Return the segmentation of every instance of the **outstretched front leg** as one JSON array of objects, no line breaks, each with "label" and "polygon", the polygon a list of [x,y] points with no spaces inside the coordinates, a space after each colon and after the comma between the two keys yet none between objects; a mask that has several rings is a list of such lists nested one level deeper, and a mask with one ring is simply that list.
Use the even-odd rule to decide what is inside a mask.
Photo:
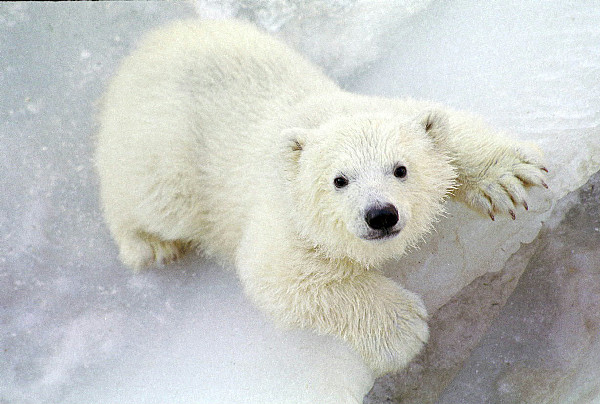
[{"label": "outstretched front leg", "polygon": [[497,214],[509,214],[514,221],[516,207],[520,205],[527,209],[526,188],[533,186],[548,187],[545,181],[545,175],[548,171],[543,160],[542,154],[535,144],[510,139],[494,132],[479,119],[462,112],[434,111],[423,114],[423,122],[425,126],[436,120],[440,121],[428,132],[442,152],[452,159],[452,164],[457,170],[457,187],[453,194],[455,198],[494,220]]},{"label": "outstretched front leg", "polygon": [[424,305],[418,296],[404,289],[377,271],[362,268],[348,261],[335,261],[319,256],[298,246],[289,249],[289,243],[283,238],[269,248],[262,248],[256,235],[245,240],[238,251],[237,266],[246,292],[254,302],[281,325],[312,329],[318,333],[332,335],[346,342],[360,355],[376,376],[400,370],[408,364],[421,349],[428,338],[427,315]]}]

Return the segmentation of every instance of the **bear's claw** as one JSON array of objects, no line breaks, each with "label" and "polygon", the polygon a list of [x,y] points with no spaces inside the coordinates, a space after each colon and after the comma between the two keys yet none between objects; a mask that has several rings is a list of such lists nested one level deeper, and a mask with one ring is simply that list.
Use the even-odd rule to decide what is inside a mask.
[{"label": "bear's claw", "polygon": [[538,186],[549,189],[544,175],[549,171],[542,162],[541,153],[527,144],[522,144],[517,147],[502,145],[497,146],[497,150],[484,159],[469,162],[465,166],[465,174],[462,185],[457,194],[472,208],[487,215],[494,221],[497,214],[505,214],[516,220],[516,207],[521,205],[525,210],[529,210],[529,206],[525,199],[527,187]]}]

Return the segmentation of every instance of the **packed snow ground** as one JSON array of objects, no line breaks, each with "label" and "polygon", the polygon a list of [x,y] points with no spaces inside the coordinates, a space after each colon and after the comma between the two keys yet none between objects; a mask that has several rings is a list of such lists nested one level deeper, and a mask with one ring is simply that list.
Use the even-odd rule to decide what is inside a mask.
[{"label": "packed snow ground", "polygon": [[123,268],[99,212],[97,182],[92,166],[95,104],[114,69],[144,32],[168,20],[199,14],[209,17],[234,16],[251,19],[306,53],[349,90],[378,95],[426,98],[480,114],[492,124],[517,137],[537,141],[548,156],[551,192],[534,191],[528,213],[519,210],[517,222],[504,219],[493,223],[451,203],[449,217],[438,224],[438,230],[419,251],[386,269],[392,276],[423,295],[432,314],[432,341],[423,355],[405,373],[378,381],[367,402],[473,402],[584,403],[600,401],[599,250],[597,175],[582,191],[563,197],[581,187],[600,166],[600,6],[597,2],[525,1],[318,1],[198,1],[195,8],[183,3],[158,2],[0,3],[0,250],[0,401],[9,403],[100,402],[189,402],[212,403],[357,402],[373,382],[355,355],[335,340],[301,331],[279,331],[247,302],[233,273],[193,255],[172,266],[134,274]]}]

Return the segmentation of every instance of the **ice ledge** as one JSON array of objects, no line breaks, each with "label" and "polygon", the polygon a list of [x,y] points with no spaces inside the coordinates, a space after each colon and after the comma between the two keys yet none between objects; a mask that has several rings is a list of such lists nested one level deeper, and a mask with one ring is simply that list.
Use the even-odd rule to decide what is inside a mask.
[{"label": "ice ledge", "polygon": [[581,188],[561,199],[555,206],[554,213],[534,242],[524,246],[506,262],[501,271],[482,275],[465,287],[434,313],[430,320],[431,338],[424,352],[404,372],[379,379],[364,403],[372,404],[391,399],[403,404],[509,402],[565,404],[598,402],[600,383],[600,337],[600,171]]}]

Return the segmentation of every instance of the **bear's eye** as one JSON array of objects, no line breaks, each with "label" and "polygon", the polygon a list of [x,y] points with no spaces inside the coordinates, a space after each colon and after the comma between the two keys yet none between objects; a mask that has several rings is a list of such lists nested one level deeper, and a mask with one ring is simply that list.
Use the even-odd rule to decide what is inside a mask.
[{"label": "bear's eye", "polygon": [[397,166],[394,170],[394,176],[398,178],[402,178],[406,177],[407,173],[407,171],[406,167],[401,165],[402,166]]},{"label": "bear's eye", "polygon": [[337,177],[333,181],[336,188],[342,188],[348,185],[348,181],[345,177],[341,176]]}]

